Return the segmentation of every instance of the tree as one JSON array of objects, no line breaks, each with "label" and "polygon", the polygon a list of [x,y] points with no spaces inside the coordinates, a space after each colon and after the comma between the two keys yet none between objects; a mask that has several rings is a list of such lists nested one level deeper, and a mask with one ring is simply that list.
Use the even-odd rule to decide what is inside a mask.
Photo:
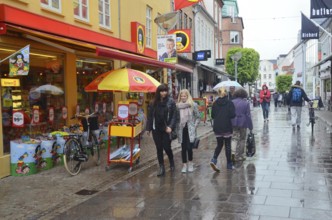
[{"label": "tree", "polygon": [[280,93],[286,93],[284,92],[289,91],[292,84],[292,76],[290,75],[280,75],[276,77],[276,83],[277,91]]},{"label": "tree", "polygon": [[251,48],[230,48],[226,56],[226,72],[235,78],[235,62],[231,59],[232,55],[238,52],[241,52],[242,56],[237,65],[238,81],[241,85],[245,84],[246,83],[254,83],[256,80],[258,76],[259,72],[259,61],[260,57],[258,52]]}]

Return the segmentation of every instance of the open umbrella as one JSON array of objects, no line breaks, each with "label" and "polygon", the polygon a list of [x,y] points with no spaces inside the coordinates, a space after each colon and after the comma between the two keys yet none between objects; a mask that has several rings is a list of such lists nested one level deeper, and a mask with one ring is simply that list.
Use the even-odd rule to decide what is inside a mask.
[{"label": "open umbrella", "polygon": [[85,87],[85,92],[94,92],[113,91],[136,92],[155,92],[160,83],[155,79],[149,75],[143,72],[133,69],[126,68],[122,69],[119,69],[107,72],[102,74],[95,79]]},{"label": "open umbrella", "polygon": [[222,87],[228,88],[233,86],[234,87],[236,88],[234,89],[239,88],[243,88],[238,82],[234,81],[223,81],[217,84],[217,85],[213,87],[213,90],[217,90]]},{"label": "open umbrella", "polygon": [[62,95],[64,93],[62,89],[56,86],[50,84],[47,84],[40,86],[35,89],[34,91],[37,92],[45,94],[54,95]]}]

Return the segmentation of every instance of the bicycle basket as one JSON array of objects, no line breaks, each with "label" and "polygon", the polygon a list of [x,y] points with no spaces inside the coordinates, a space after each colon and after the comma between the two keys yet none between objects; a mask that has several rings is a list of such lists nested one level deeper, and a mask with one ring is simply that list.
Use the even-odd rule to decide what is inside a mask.
[{"label": "bicycle basket", "polygon": [[[91,131],[96,130],[100,129],[99,128],[98,119],[98,117],[90,117],[89,120],[90,129]],[[83,125],[83,130],[86,132],[88,130],[87,123],[86,119],[84,117],[82,120],[81,118],[82,127]]]}]

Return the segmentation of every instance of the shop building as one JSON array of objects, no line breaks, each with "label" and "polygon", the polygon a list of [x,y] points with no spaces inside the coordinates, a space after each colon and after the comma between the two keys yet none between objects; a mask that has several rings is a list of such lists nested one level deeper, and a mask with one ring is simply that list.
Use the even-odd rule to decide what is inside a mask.
[{"label": "shop building", "polygon": [[[9,175],[10,153],[10,140],[19,138],[23,135],[34,135],[59,129],[70,123],[69,118],[77,112],[93,111],[103,103],[108,107],[101,120],[109,120],[115,112],[117,101],[127,97],[121,94],[109,93],[86,93],[83,88],[98,75],[110,70],[127,67],[150,73],[161,82],[165,82],[165,71],[170,68],[175,75],[176,71],[191,73],[192,69],[182,65],[165,63],[157,60],[156,43],[157,27],[153,22],[153,18],[160,14],[170,11],[171,4],[167,1],[110,1],[90,1],[88,5],[82,1],[78,1],[74,4],[70,1],[33,1],[23,0],[11,1],[0,1],[0,59],[2,60],[30,44],[29,74],[25,76],[17,75],[11,76],[9,64],[11,59],[4,60],[0,66],[1,81],[0,126],[0,133],[4,135],[0,136],[0,178]],[[12,110],[19,110],[24,112],[24,127],[13,127]],[[53,85],[61,89],[64,93],[58,94],[35,92],[35,89],[43,85]],[[38,120],[31,123],[34,109],[38,109]],[[50,120],[50,108],[54,109],[54,118]],[[99,13],[99,16],[91,16]]]}]

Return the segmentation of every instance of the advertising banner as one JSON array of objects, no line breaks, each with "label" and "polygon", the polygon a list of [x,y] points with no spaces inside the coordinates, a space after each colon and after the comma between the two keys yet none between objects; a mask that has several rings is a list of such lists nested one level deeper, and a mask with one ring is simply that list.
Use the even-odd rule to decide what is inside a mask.
[{"label": "advertising banner", "polygon": [[158,35],[157,38],[157,44],[158,56],[158,60],[161,61],[169,63],[173,63],[173,64],[177,63],[177,52],[175,47],[176,45],[176,35],[174,34],[171,34],[167,35]]},{"label": "advertising banner", "polygon": [[302,13],[301,26],[301,39],[319,39],[319,27],[317,26],[308,18]]},{"label": "advertising banner", "polygon": [[332,17],[332,1],[330,0],[311,0],[310,13],[310,18],[325,18]]}]

